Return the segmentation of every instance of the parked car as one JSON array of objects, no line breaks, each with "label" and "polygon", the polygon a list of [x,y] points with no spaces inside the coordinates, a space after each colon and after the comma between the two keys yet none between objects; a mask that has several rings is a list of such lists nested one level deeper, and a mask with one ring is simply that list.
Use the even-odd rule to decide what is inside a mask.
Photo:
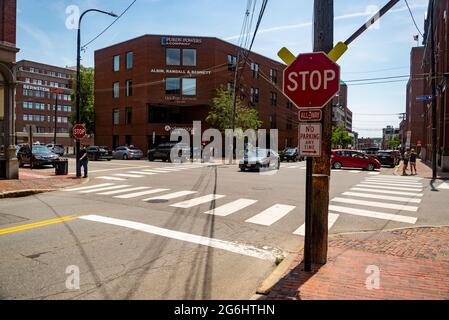
[{"label": "parked car", "polygon": [[399,164],[401,156],[399,152],[400,151],[388,150],[380,150],[377,155],[376,157],[382,165],[387,166],[389,166],[393,168],[397,166]]},{"label": "parked car", "polygon": [[381,163],[375,158],[367,155],[361,152],[352,150],[332,150],[331,161],[333,169],[340,169],[344,167],[349,168],[359,168],[370,171],[373,171],[381,168]]},{"label": "parked car", "polygon": [[65,152],[64,147],[63,145],[57,144],[46,144],[47,148],[54,153],[60,155],[58,156],[63,156]]},{"label": "parked car", "polygon": [[256,170],[260,171],[262,169],[271,169],[280,170],[280,156],[275,151],[268,149],[255,148],[251,150],[246,151],[244,157],[240,162],[239,167],[241,171],[252,170]]},{"label": "parked car", "polygon": [[31,147],[28,145],[23,145],[17,153],[17,157],[19,162],[19,167],[23,167],[25,164],[30,165],[31,168],[39,167],[45,165],[50,165],[55,166],[55,163],[59,160],[59,156],[51,151],[45,146],[38,145],[34,145]]},{"label": "parked car", "polygon": [[115,159],[119,159],[124,160],[133,159],[140,160],[143,156],[143,151],[139,149],[132,146],[131,147],[123,146],[116,148],[116,149],[112,154],[114,158]]},{"label": "parked car", "polygon": [[106,160],[111,161],[113,158],[112,152],[108,147],[104,146],[91,146],[87,148],[87,155],[89,160],[97,161],[100,160]]},{"label": "parked car", "polygon": [[[187,161],[191,154],[191,148],[187,144],[183,144],[174,142],[167,143],[163,143],[152,149],[148,150],[147,157],[148,155],[148,160],[152,162],[156,160],[160,160],[165,161],[172,162],[171,155],[172,149],[177,148],[178,157],[182,157],[181,161]],[[181,156],[184,154],[185,156]]]},{"label": "parked car", "polygon": [[304,160],[303,157],[300,157],[298,148],[287,148],[282,152],[280,156],[281,162],[288,161],[286,162],[294,161],[292,162],[302,161]]}]

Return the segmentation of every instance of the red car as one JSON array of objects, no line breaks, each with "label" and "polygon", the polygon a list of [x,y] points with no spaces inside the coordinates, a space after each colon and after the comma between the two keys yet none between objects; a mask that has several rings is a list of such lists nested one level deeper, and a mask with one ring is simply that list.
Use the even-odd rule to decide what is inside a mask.
[{"label": "red car", "polygon": [[360,152],[352,150],[333,150],[331,157],[331,164],[334,169],[340,169],[344,167],[349,168],[361,168],[365,170],[372,171],[376,170],[381,168],[381,163],[376,159]]}]

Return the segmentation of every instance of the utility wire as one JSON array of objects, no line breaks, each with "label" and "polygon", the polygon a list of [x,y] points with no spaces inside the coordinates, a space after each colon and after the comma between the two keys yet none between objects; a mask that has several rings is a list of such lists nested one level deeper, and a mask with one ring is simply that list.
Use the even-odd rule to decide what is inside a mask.
[{"label": "utility wire", "polygon": [[85,50],[88,45],[92,43],[102,35],[111,27],[135,4],[137,0],[134,0],[116,19],[101,32],[96,36],[84,45],[82,46],[82,50]]},{"label": "utility wire", "polygon": [[420,30],[418,26],[412,11],[409,5],[407,0],[404,0],[405,2],[411,17],[415,26],[417,30],[421,36],[423,39],[424,37],[424,36],[422,32]]}]

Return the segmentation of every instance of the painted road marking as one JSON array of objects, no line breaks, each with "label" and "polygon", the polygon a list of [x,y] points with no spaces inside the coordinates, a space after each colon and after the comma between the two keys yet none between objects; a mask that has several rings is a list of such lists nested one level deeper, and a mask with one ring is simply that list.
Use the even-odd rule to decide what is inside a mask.
[{"label": "painted road marking", "polygon": [[202,204],[211,202],[226,197],[223,195],[210,194],[202,197],[196,198],[179,203],[171,205],[172,207],[183,208],[185,209],[194,207]]},{"label": "painted road marking", "polygon": [[367,180],[362,183],[367,183],[375,185],[381,185],[392,186],[396,186],[400,187],[401,186],[405,187],[418,188],[422,188],[422,184],[409,184],[397,182],[393,182],[377,181],[373,181]]},{"label": "painted road marking", "polygon": [[416,192],[418,193],[424,191],[421,189],[409,188],[391,187],[387,186],[375,185],[367,183],[361,183],[363,184],[359,184],[358,187],[368,188],[379,189],[389,190],[406,191],[411,191]]},{"label": "painted road marking", "polygon": [[275,223],[281,219],[289,213],[296,208],[295,206],[276,204],[255,216],[245,221],[247,222],[260,225],[269,226]]},{"label": "painted road marking", "polygon": [[29,224],[12,227],[0,230],[0,235],[4,235],[17,232],[46,226],[50,225],[69,221],[77,219],[77,217],[75,216],[64,216],[66,217],[57,218],[38,222]]},{"label": "painted road marking", "polygon": [[292,169],[297,169],[301,167],[299,166],[290,166],[292,167],[287,167],[285,168]]},{"label": "painted road marking", "polygon": [[361,200],[351,199],[337,197],[333,199],[330,201],[335,202],[347,204],[352,204],[356,205],[373,207],[380,208],[396,210],[403,211],[417,212],[419,207],[413,206],[402,205],[387,203]]},{"label": "painted road marking", "polygon": [[103,183],[105,184],[101,184],[92,186],[83,187],[73,188],[63,190],[63,191],[68,192],[76,191],[87,190],[102,187],[112,186],[115,184],[109,183]]},{"label": "painted road marking", "polygon": [[125,181],[126,179],[114,177],[107,176],[103,176],[101,177],[96,177],[96,179],[108,180],[115,181]]},{"label": "painted road marking", "polygon": [[410,196],[423,197],[423,194],[421,193],[399,192],[401,191],[380,190],[365,188],[361,188],[355,187],[357,188],[353,188],[350,190],[356,191],[367,192],[383,194],[390,194],[395,195]]},{"label": "painted road marking", "polygon": [[417,222],[417,218],[408,216],[399,215],[391,214],[380,212],[365,210],[339,206],[331,205],[330,204],[329,209],[330,211],[353,215],[365,217],[374,218],[385,220],[414,224]]},{"label": "painted road marking", "polygon": [[113,197],[115,198],[122,199],[129,199],[147,195],[157,193],[168,191],[171,189],[153,189],[151,190],[150,190],[134,193],[117,196]]},{"label": "painted road marking", "polygon": [[240,199],[236,201],[235,201],[214,209],[209,211],[204,212],[207,214],[212,214],[212,215],[225,217],[230,215],[241,210],[258,202],[257,200],[244,199]]},{"label": "painted road marking", "polygon": [[83,193],[93,193],[107,191],[113,190],[130,187],[130,185],[115,185],[117,186],[106,187],[93,189],[82,191],[80,192]]},{"label": "painted road marking", "polygon": [[155,175],[158,173],[143,172],[133,171],[127,172],[130,174],[145,175],[149,176],[150,175]]},{"label": "painted road marking", "polygon": [[348,170],[346,171],[352,173],[356,174],[361,173],[361,171],[353,170]]},{"label": "painted road marking", "polygon": [[449,189],[449,181],[445,181],[447,182],[444,182],[440,185],[439,185],[438,189],[442,189],[440,190],[447,189],[445,190]]},{"label": "painted road marking", "polygon": [[123,189],[115,191],[111,191],[102,193],[98,193],[98,195],[113,195],[117,194],[124,193],[141,190],[150,189],[149,187],[135,187],[133,188]]},{"label": "painted road marking", "polygon": [[143,178],[143,176],[141,175],[125,174],[115,174],[115,176],[123,177],[128,178]]},{"label": "painted road marking", "polygon": [[366,179],[368,180],[379,181],[386,181],[396,183],[401,183],[418,184],[423,184],[419,181],[421,180],[398,180],[393,178],[385,177],[370,177]]},{"label": "painted road marking", "polygon": [[145,201],[156,201],[160,200],[162,201],[166,200],[170,200],[198,193],[195,191],[179,191],[181,192],[177,192],[164,195],[151,198],[142,200]]},{"label": "painted road marking", "polygon": [[[329,213],[328,220],[328,229],[331,230],[331,229],[336,222],[340,215],[338,214]],[[301,236],[305,236],[305,224],[301,225],[293,234]]]},{"label": "painted road marking", "polygon": [[128,228],[129,229],[141,231],[147,233],[172,239],[210,247],[227,251],[242,255],[270,261],[275,261],[278,256],[274,251],[263,250],[253,246],[234,243],[217,239],[196,235],[181,232],[145,224],[132,221],[123,220],[99,216],[93,215],[79,217],[80,219]]},{"label": "painted road marking", "polygon": [[145,172],[158,173],[169,173],[168,171],[164,171],[157,169],[149,169],[145,170],[141,170]]},{"label": "painted road marking", "polygon": [[381,175],[383,176],[373,177],[373,179],[387,179],[397,181],[414,182],[418,182],[422,180],[424,178],[418,177],[411,177],[397,176],[393,176]]},{"label": "painted road marking", "polygon": [[369,172],[368,175],[371,175],[376,176],[382,174],[379,172]]},{"label": "painted road marking", "polygon": [[419,199],[400,197],[387,196],[375,194],[361,193],[350,192],[346,192],[342,194],[345,196],[351,196],[355,197],[371,199],[384,200],[394,201],[401,202],[406,202],[415,203],[419,204],[423,200]]}]

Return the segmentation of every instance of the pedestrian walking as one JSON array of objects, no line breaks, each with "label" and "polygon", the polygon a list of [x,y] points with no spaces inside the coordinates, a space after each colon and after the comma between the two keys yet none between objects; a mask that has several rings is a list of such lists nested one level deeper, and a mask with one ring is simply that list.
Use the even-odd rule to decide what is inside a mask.
[{"label": "pedestrian walking", "polygon": [[417,159],[417,155],[414,149],[412,149],[410,155],[410,165],[411,175],[417,175],[416,164]]},{"label": "pedestrian walking", "polygon": [[407,175],[407,171],[410,159],[410,149],[408,149],[404,152],[403,159],[403,176],[405,176]]},{"label": "pedestrian walking", "polygon": [[83,166],[84,172],[84,178],[87,178],[88,176],[88,159],[86,147],[83,143],[78,156],[79,158],[79,164],[77,168],[77,175],[78,177],[81,176],[81,169]]}]

